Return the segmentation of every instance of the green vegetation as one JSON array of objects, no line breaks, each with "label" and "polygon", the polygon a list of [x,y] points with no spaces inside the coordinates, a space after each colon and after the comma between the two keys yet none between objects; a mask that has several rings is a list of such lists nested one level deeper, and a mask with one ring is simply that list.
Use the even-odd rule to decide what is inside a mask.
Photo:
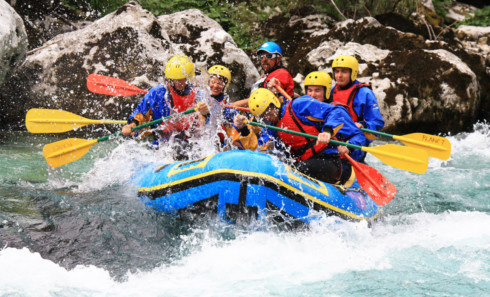
[{"label": "green vegetation", "polygon": [[[367,16],[374,16],[387,13],[395,13],[407,17],[420,6],[420,0],[336,0],[332,1],[320,0],[267,0],[243,1],[231,0],[225,1],[211,0],[138,0],[142,7],[150,11],[155,15],[169,14],[191,8],[199,9],[211,18],[217,21],[233,38],[240,48],[247,50],[255,49],[264,42],[263,31],[268,29],[261,27],[272,14],[280,14],[286,18],[295,15],[318,13],[325,14],[338,21],[348,18],[358,19]],[[62,0],[63,5],[79,12],[89,12],[90,18],[97,18],[112,12],[128,1],[126,0]],[[468,24],[489,26],[490,7],[474,12],[476,16],[463,23]],[[451,4],[451,0],[432,0],[438,15],[445,16],[448,12],[447,8]]]},{"label": "green vegetation", "polygon": [[466,19],[466,20],[460,23],[457,24],[460,25],[465,25],[480,26],[485,27],[490,26],[490,6],[485,6],[484,8],[477,10],[474,11],[474,16]]},{"label": "green vegetation", "polygon": [[438,15],[443,17],[445,20],[445,16],[450,12],[446,9],[451,5],[451,0],[434,0],[432,1],[435,10]]}]

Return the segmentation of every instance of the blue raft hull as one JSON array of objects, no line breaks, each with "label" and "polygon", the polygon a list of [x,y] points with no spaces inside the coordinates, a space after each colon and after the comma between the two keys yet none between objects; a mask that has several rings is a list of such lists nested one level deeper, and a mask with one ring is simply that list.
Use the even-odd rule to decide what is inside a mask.
[{"label": "blue raft hull", "polygon": [[178,162],[157,167],[151,166],[142,171],[136,179],[139,186],[138,195],[144,203],[156,210],[170,213],[188,211],[196,213],[205,211],[217,214],[221,219],[232,222],[254,219],[259,220],[273,217],[277,223],[290,219],[307,223],[319,215],[312,215],[312,211],[323,212],[329,216],[336,216],[349,221],[373,221],[380,216],[381,210],[355,181],[350,188],[342,188],[313,179],[297,171],[268,154],[235,150],[221,153],[197,160]]}]

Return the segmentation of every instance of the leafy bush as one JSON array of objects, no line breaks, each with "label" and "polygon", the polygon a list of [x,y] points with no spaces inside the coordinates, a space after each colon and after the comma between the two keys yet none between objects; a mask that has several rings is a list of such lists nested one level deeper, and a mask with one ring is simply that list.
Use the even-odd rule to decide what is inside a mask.
[{"label": "leafy bush", "polygon": [[444,18],[449,12],[447,8],[451,5],[451,0],[433,0],[432,2],[434,6],[436,13]]},{"label": "leafy bush", "polygon": [[458,24],[459,25],[467,25],[480,26],[485,27],[490,26],[490,6],[486,6],[481,9],[477,10],[474,11],[474,17],[468,18],[464,21]]}]

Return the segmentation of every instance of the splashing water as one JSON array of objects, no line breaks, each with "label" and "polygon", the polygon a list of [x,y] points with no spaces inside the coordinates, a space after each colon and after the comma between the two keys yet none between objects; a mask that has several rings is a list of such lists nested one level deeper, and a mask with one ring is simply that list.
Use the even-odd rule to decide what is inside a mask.
[{"label": "splashing water", "polygon": [[[452,157],[446,161],[431,159],[427,173],[420,176],[384,165],[372,156],[366,160],[398,187],[398,195],[385,207],[383,220],[370,228],[364,223],[351,223],[325,217],[316,221],[308,230],[285,232],[270,226],[259,228],[247,228],[215,222],[204,225],[193,225],[145,208],[136,197],[136,189],[130,178],[147,163],[162,164],[172,162],[169,147],[151,151],[146,144],[133,141],[109,142],[96,146],[82,159],[59,169],[48,169],[40,152],[43,144],[54,140],[25,134],[15,137],[4,134],[4,144],[0,148],[1,165],[0,212],[0,296],[316,296],[484,296],[490,292],[490,158],[490,126],[485,123],[475,124],[473,132],[448,137],[452,143]],[[203,157],[216,152],[214,147],[197,142],[193,154]]]}]

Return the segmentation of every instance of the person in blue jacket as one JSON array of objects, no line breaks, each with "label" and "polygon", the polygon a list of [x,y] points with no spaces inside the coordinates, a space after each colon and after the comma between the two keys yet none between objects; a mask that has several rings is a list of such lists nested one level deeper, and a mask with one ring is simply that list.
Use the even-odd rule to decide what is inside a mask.
[{"label": "person in blue jacket", "polygon": [[[150,134],[154,135],[153,145],[156,149],[162,141],[171,141],[175,158],[180,160],[188,158],[190,145],[186,140],[193,135],[200,134],[204,125],[204,120],[200,113],[206,104],[198,101],[203,101],[202,94],[191,82],[191,79],[195,77],[195,68],[190,58],[184,55],[176,55],[169,60],[165,68],[165,73],[166,83],[155,86],[144,96],[133,112],[128,118],[127,123],[122,129],[122,135],[135,135],[144,137]],[[191,113],[186,115],[178,115],[162,121],[162,122],[142,131],[132,131],[132,128],[145,123],[183,112],[194,107],[198,112]]]},{"label": "person in blue jacket", "polygon": [[[183,55],[176,55],[169,60],[165,69],[166,84],[160,84],[154,87],[147,93],[128,118],[128,124],[122,128],[123,135],[134,135],[136,131],[132,131],[132,128],[138,125],[158,119],[196,107],[196,90],[189,80],[195,76],[194,64],[188,57]],[[167,120],[154,127],[159,139],[167,137],[174,132],[181,133],[187,130],[192,130],[201,124],[198,115],[194,114],[188,115]]]},{"label": "person in blue jacket", "polygon": [[377,100],[369,84],[360,83],[357,79],[359,68],[358,62],[355,57],[347,55],[342,55],[335,58],[332,64],[333,73],[336,84],[332,89],[330,98],[328,102],[332,104],[337,104],[346,107],[351,117],[359,128],[365,128],[378,131],[384,127],[384,120],[380,112]]},{"label": "person in blue jacket", "polygon": [[351,176],[352,168],[348,167],[343,171],[339,153],[344,154],[349,152],[348,147],[342,147],[343,151],[339,152],[338,147],[329,143],[333,137],[341,141],[347,141],[353,144],[364,146],[367,140],[362,132],[355,125],[344,108],[319,101],[310,96],[305,95],[283,103],[269,90],[264,88],[260,88],[253,92],[249,100],[249,106],[251,113],[259,119],[267,123],[281,128],[318,136],[317,140],[264,128],[258,137],[245,123],[246,118],[242,115],[237,115],[234,120],[234,125],[240,132],[234,143],[242,149],[251,149],[270,150],[274,148],[287,153],[295,159],[294,165],[299,171],[312,177],[330,183],[345,183]]},{"label": "person in blue jacket", "polygon": [[[361,83],[357,80],[359,69],[358,61],[355,57],[348,55],[342,55],[335,58],[332,64],[333,73],[336,85],[332,88],[329,103],[343,106],[348,110],[349,114],[357,127],[378,131],[384,127],[384,120],[381,114],[377,100],[369,84]],[[356,151],[351,155],[356,161],[364,162],[366,153],[362,151]],[[368,140],[368,146],[371,141]]]}]

